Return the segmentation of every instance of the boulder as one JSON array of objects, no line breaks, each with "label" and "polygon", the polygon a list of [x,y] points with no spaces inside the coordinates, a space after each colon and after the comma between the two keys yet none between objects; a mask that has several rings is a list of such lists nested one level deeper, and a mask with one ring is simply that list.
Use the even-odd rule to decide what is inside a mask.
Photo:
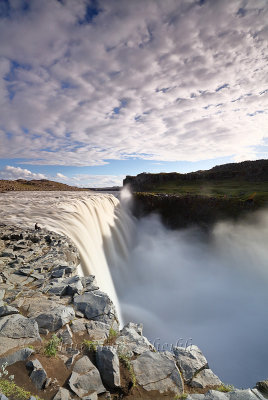
[{"label": "boulder", "polygon": [[5,357],[0,358],[0,368],[3,364],[7,363],[7,367],[8,366],[20,361],[24,361],[28,359],[28,357],[34,353],[34,350],[33,350],[29,348],[23,348],[13,353],[8,355]]},{"label": "boulder", "polygon": [[15,314],[13,315],[9,315],[0,319],[0,337],[6,337],[15,339],[22,338],[33,338],[37,340],[41,340],[40,339],[37,322],[33,320],[25,317],[19,314]]},{"label": "boulder", "polygon": [[98,396],[97,392],[95,392],[91,393],[92,394],[86,396],[81,399],[83,400],[98,400]]},{"label": "boulder", "polygon": [[206,369],[202,370],[191,380],[190,385],[191,387],[198,388],[204,388],[208,386],[220,386],[222,383],[218,377],[218,376],[213,373],[211,369]]},{"label": "boulder", "polygon": [[154,350],[154,348],[151,344],[146,337],[142,336],[142,325],[132,323],[128,323],[120,332],[120,336],[116,339],[116,343],[119,349],[124,352],[124,348],[126,348],[128,353],[131,352],[137,355],[139,355],[150,350]]},{"label": "boulder", "polygon": [[167,352],[159,353],[148,351],[138,356],[137,359],[131,362],[133,367],[137,383],[142,386],[145,390],[150,391],[156,390],[161,393],[170,392],[174,393],[174,396],[179,395],[183,393],[183,381],[179,370],[176,365],[172,354]]},{"label": "boulder", "polygon": [[109,336],[110,325],[99,321],[87,321],[86,325],[87,331],[90,336],[91,340],[97,340],[101,341],[107,339]]},{"label": "boulder", "polygon": [[8,398],[2,393],[0,393],[0,400],[8,400]]},{"label": "boulder", "polygon": [[57,393],[56,394],[53,398],[53,400],[69,400],[71,399],[70,394],[70,393],[67,389],[60,387]]},{"label": "boulder", "polygon": [[206,359],[199,348],[195,344],[186,348],[182,347],[174,347],[174,354],[177,362],[182,373],[186,383],[189,383],[196,374],[203,369],[208,368],[208,364]]},{"label": "boulder", "polygon": [[263,393],[267,395],[268,395],[268,379],[266,380],[260,381],[256,383],[256,388]]},{"label": "boulder", "polygon": [[40,390],[44,388],[47,378],[47,374],[46,372],[39,361],[40,360],[35,359],[30,361],[26,364],[26,367],[32,371],[30,375],[30,378],[31,380],[38,390]]},{"label": "boulder", "polygon": [[18,314],[20,312],[14,307],[8,306],[8,305],[6,306],[2,305],[4,306],[0,306],[0,318],[5,316],[14,314]]},{"label": "boulder", "polygon": [[73,371],[69,380],[69,386],[72,391],[81,398],[92,393],[92,392],[103,393],[107,390],[104,388],[99,372],[86,355],[79,360],[74,364]]},{"label": "boulder", "polygon": [[102,380],[106,387],[113,389],[120,387],[120,370],[119,359],[116,351],[114,347],[110,346],[102,346],[104,347],[98,346],[96,354],[96,359],[97,367],[100,373]]},{"label": "boulder", "polygon": [[74,304],[77,310],[83,312],[84,316],[88,319],[93,320],[100,321],[111,325],[116,320],[118,320],[114,306],[108,295],[98,290],[90,292],[86,292],[82,295],[76,295],[74,298]]},{"label": "boulder", "polygon": [[63,328],[63,329],[58,332],[58,336],[61,338],[63,343],[66,344],[72,344],[72,339],[73,335],[71,330],[68,324]]}]

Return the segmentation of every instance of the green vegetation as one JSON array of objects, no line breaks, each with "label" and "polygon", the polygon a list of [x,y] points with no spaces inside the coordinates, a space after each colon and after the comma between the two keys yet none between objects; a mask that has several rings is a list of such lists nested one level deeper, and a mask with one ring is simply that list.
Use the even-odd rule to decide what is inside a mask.
[{"label": "green vegetation", "polygon": [[87,351],[92,352],[96,352],[97,350],[98,343],[97,341],[85,340],[83,342],[84,349],[85,347]]},{"label": "green vegetation", "polygon": [[187,399],[188,395],[189,394],[182,393],[184,394],[176,395],[174,398],[174,400],[183,400]]},{"label": "green vegetation", "polygon": [[260,205],[267,201],[268,201],[268,182],[253,182],[238,180],[214,180],[208,181],[204,180],[188,181],[171,181],[170,181],[149,185],[144,188],[145,191],[152,193],[161,193],[181,195],[183,196],[188,195],[200,195],[221,198],[236,198],[242,200],[253,200]]},{"label": "green vegetation", "polygon": [[224,392],[229,392],[234,390],[234,386],[232,385],[221,384],[220,386],[216,388],[217,391]]},{"label": "green vegetation", "polygon": [[116,339],[118,335],[118,332],[112,328],[110,328],[109,333],[109,335],[107,339],[105,340],[104,345],[110,345],[114,344]]},{"label": "green vegetation", "polygon": [[[13,382],[8,379],[0,379],[0,392],[4,394],[10,400],[27,400],[31,397],[31,393],[18,386]],[[38,397],[39,396],[34,395],[34,397],[38,400],[43,400]]]},{"label": "green vegetation", "polygon": [[58,338],[54,333],[52,336],[52,337],[46,345],[44,351],[45,355],[46,355],[49,357],[55,357],[57,353],[58,349],[59,344],[60,346],[61,340],[62,339]]},{"label": "green vegetation", "polygon": [[122,353],[119,353],[118,356],[120,361],[124,367],[128,370],[131,381],[134,388],[136,385],[136,378],[133,367],[131,363],[131,357],[126,354]]}]

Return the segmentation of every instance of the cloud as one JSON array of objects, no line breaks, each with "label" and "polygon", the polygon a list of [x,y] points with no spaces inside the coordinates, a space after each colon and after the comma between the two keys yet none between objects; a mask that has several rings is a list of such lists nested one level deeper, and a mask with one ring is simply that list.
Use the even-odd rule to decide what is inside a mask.
[{"label": "cloud", "polygon": [[66,176],[60,173],[57,173],[56,176],[56,178],[59,178],[63,180],[66,179],[68,179]]},{"label": "cloud", "polygon": [[103,165],[109,160],[137,157],[149,160],[166,161],[187,160],[192,161],[233,155],[238,159],[249,153],[258,158],[257,147],[262,146],[267,136],[268,99],[265,56],[267,47],[267,0],[229,0],[199,2],[195,0],[169,0],[165,2],[154,0],[127,2],[123,0],[100,0],[98,9],[90,8],[87,0],[45,1],[32,0],[25,11],[18,2],[9,2],[9,8],[4,10],[0,26],[0,129],[0,157],[19,158],[28,164],[69,165]]},{"label": "cloud", "polygon": [[28,180],[33,179],[47,179],[45,175],[38,173],[34,173],[27,169],[25,169],[18,167],[8,166],[8,165],[2,170],[0,170],[0,178],[2,179],[9,180],[24,179]]}]

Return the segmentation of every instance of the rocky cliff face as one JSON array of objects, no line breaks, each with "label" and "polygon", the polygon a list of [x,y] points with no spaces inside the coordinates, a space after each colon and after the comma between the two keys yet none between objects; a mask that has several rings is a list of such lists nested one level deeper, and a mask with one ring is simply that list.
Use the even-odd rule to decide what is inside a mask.
[{"label": "rocky cliff face", "polygon": [[[142,326],[130,322],[120,330],[114,305],[106,294],[100,291],[93,276],[81,277],[76,274],[80,256],[75,247],[66,237],[42,230],[32,230],[0,225],[0,368],[0,400],[67,400],[82,399],[86,400],[109,399],[182,399],[183,392],[187,392],[189,400],[201,399],[244,400],[265,399],[258,389],[238,390],[223,386],[220,380],[211,370],[205,357],[197,346],[191,346],[186,348],[174,347],[172,352],[158,352],[142,333]],[[267,382],[260,382],[257,388],[267,391]],[[220,388],[230,392],[222,393],[215,389]]]},{"label": "rocky cliff face", "polygon": [[268,160],[258,160],[254,161],[247,161],[239,163],[232,163],[213,167],[211,170],[199,171],[185,174],[175,173],[177,172],[169,173],[158,173],[154,174],[148,173],[142,173],[135,176],[127,176],[122,183],[125,185],[130,185],[133,191],[143,192],[144,191],[149,191],[152,186],[160,183],[169,182],[198,182],[203,180],[207,181],[222,180],[228,180],[235,179],[255,182],[256,181],[268,181]]}]

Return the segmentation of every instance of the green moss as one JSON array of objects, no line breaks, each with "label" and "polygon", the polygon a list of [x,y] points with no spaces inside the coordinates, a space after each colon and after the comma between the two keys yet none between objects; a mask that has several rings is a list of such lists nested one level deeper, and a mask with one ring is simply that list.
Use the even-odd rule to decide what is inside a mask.
[{"label": "green moss", "polygon": [[52,337],[46,345],[44,351],[45,355],[46,355],[49,357],[55,357],[57,354],[59,344],[60,346],[61,341],[60,337],[59,339],[54,333]]},{"label": "green moss", "polygon": [[[18,386],[13,382],[9,381],[11,380],[0,379],[0,392],[2,393],[11,400],[27,400],[31,397],[31,393]],[[34,395],[34,397],[38,400],[43,400],[38,397],[39,396]]]},{"label": "green moss", "polygon": [[97,341],[85,340],[84,339],[83,344],[84,348],[87,348],[85,349],[91,352],[96,352],[97,350],[98,343]]},{"label": "green moss", "polygon": [[234,390],[234,386],[232,385],[221,384],[220,386],[216,388],[217,391],[224,392],[230,392]]}]

